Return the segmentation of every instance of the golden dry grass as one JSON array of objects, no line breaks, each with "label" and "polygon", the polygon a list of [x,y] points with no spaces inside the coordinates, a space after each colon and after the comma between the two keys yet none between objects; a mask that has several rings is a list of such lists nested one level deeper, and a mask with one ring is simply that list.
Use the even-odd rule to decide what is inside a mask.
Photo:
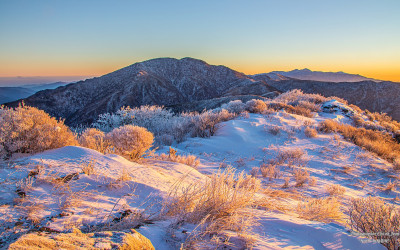
[{"label": "golden dry grass", "polygon": [[319,126],[319,130],[326,133],[335,132],[340,133],[344,138],[365,149],[376,154],[381,157],[391,162],[395,162],[399,158],[400,154],[400,145],[389,135],[384,133],[363,128],[357,128],[350,125],[345,124],[341,124],[335,121],[331,120],[326,120],[321,122]]}]

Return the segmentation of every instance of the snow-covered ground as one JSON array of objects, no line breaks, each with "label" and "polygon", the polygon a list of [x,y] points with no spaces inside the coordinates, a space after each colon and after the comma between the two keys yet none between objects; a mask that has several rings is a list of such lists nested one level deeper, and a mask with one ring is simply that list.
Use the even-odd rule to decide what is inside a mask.
[{"label": "snow-covered ground", "polygon": [[[311,118],[290,114],[283,111],[267,115],[255,114],[221,123],[216,135],[209,138],[191,138],[179,144],[173,145],[178,154],[190,154],[198,156],[202,162],[197,169],[178,163],[147,159],[140,163],[133,163],[117,155],[104,155],[96,151],[82,147],[70,146],[52,150],[16,160],[0,169],[0,237],[3,242],[10,241],[33,228],[44,228],[49,231],[67,231],[75,227],[89,231],[97,228],[106,227],[117,230],[135,226],[139,232],[151,240],[156,249],[175,249],[174,245],[169,244],[167,231],[171,223],[171,220],[156,216],[162,207],[161,202],[176,185],[186,186],[196,182],[204,182],[209,174],[231,165],[239,171],[251,173],[262,181],[263,188],[269,190],[279,190],[296,195],[301,198],[285,197],[283,203],[286,209],[253,208],[251,212],[260,220],[255,230],[257,234],[254,249],[385,249],[381,244],[365,242],[365,238],[355,237],[343,221],[334,221],[329,224],[301,219],[295,210],[299,202],[312,198],[329,197],[325,187],[338,183],[345,188],[345,193],[339,199],[342,204],[347,204],[354,197],[380,196],[388,202],[399,206],[399,192],[394,189],[390,191],[383,191],[385,185],[390,181],[396,181],[397,174],[393,173],[389,163],[334,134],[319,134],[315,137],[307,137],[304,132],[306,126],[312,127],[325,119],[334,119],[347,123],[350,119],[341,113],[320,113]],[[291,168],[298,167],[281,164],[277,178],[265,178],[253,169],[276,158],[283,153],[298,149],[302,151],[298,159],[301,166],[309,172],[311,177],[306,184],[296,187]],[[119,224],[124,216],[141,217],[139,225]],[[158,150],[157,153],[165,153],[169,149],[165,147]],[[27,222],[27,218],[32,221],[38,221],[35,226]],[[288,188],[282,187],[288,180]],[[119,225],[112,228],[111,222]],[[267,197],[266,192],[259,193]]]}]

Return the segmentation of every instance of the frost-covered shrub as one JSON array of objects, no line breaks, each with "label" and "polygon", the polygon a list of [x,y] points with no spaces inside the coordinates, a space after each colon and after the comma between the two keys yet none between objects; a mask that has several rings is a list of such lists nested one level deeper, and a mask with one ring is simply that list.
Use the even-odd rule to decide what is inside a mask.
[{"label": "frost-covered shrub", "polygon": [[78,140],[81,146],[96,150],[102,153],[104,153],[108,147],[109,145],[108,141],[105,138],[105,133],[95,128],[89,128],[85,130],[84,130],[80,136],[79,136]]},{"label": "frost-covered shrub", "polygon": [[50,116],[45,112],[36,108],[22,105],[18,107],[12,108],[0,107],[0,157],[7,158],[11,156],[15,153],[35,153],[51,149],[58,148],[69,145],[78,145],[77,141],[74,135],[68,127],[64,123]]},{"label": "frost-covered shrub", "polygon": [[146,151],[150,149],[154,141],[154,137],[152,133],[148,131],[145,128],[132,125],[126,125],[121,127],[120,127],[113,130],[106,135],[106,139],[110,142],[116,153],[129,159],[134,160],[138,160],[143,156]]},{"label": "frost-covered shrub", "polygon": [[91,125],[94,127],[106,132],[108,132],[115,128],[129,124],[143,127],[153,133],[156,139],[156,144],[161,144],[168,145],[172,144],[174,140],[178,142],[182,142],[190,132],[190,126],[191,118],[187,115],[176,115],[160,106],[146,106],[148,105],[135,108],[125,107],[113,114],[106,114],[100,115],[97,121]]},{"label": "frost-covered shrub", "polygon": [[400,245],[400,238],[392,234],[400,232],[400,210],[391,205],[385,203],[380,199],[376,197],[370,197],[366,198],[352,199],[349,210],[350,224],[352,229],[365,234],[374,239],[381,241],[383,245],[389,249],[399,249]]},{"label": "frost-covered shrub", "polygon": [[229,112],[225,109],[218,109],[220,110],[215,110],[203,111],[202,113],[198,114],[191,115],[191,121],[193,124],[193,136],[205,137],[209,137],[214,135],[220,126],[219,123],[235,118],[235,114]]},{"label": "frost-covered shrub", "polygon": [[268,109],[268,107],[266,103],[264,101],[256,99],[253,99],[246,102],[245,106],[246,110],[247,110],[252,113],[262,113]]},{"label": "frost-covered shrub", "polygon": [[221,106],[222,109],[225,109],[231,113],[239,114],[240,113],[244,111],[245,111],[245,104],[240,100],[233,100],[235,101],[230,101],[230,102]]}]

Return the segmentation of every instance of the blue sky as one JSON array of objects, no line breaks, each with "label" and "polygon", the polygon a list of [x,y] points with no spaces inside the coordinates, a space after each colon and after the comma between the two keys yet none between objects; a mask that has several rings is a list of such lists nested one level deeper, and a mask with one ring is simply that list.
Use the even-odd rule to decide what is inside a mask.
[{"label": "blue sky", "polygon": [[249,74],[306,67],[315,70],[358,73],[371,77],[400,81],[400,1],[343,1],[313,0],[237,1],[233,0],[207,1],[118,1],[88,0],[84,1],[36,0],[0,0],[0,76],[24,76],[101,75],[136,62],[158,57],[192,57],[201,59],[213,64],[222,64]]}]

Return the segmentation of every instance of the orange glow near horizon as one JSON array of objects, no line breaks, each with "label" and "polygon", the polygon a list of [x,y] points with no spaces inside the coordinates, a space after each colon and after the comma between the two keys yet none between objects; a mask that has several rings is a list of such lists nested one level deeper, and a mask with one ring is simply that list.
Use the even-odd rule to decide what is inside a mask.
[{"label": "orange glow near horizon", "polygon": [[[309,65],[305,63],[297,64],[286,64],[279,61],[275,66],[271,63],[265,63],[258,61],[255,63],[249,63],[238,61],[232,62],[228,60],[221,61],[215,60],[204,60],[208,63],[214,65],[223,65],[240,72],[251,75],[253,74],[266,73],[273,71],[291,71],[289,70],[308,68],[313,71],[334,72],[342,71],[351,74],[358,74],[367,77],[382,80],[400,82],[400,67],[393,64],[389,66],[380,65],[375,67],[370,65],[350,66],[343,66],[329,65],[324,67],[314,63]],[[110,62],[105,63],[99,62],[86,62],[76,63],[66,62],[62,63],[34,64],[28,62],[22,65],[10,64],[0,66],[0,77],[61,77],[85,76],[90,77],[101,76],[135,63],[125,60],[121,62]]]}]

